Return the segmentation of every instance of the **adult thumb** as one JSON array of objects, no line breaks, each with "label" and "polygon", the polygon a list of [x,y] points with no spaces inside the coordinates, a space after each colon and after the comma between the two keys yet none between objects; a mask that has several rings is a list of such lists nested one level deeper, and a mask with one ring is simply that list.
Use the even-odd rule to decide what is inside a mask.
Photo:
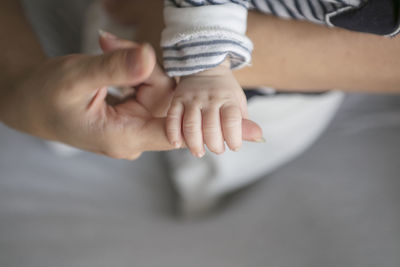
[{"label": "adult thumb", "polygon": [[263,135],[263,132],[261,128],[258,124],[253,121],[247,119],[243,119],[242,124],[242,134],[243,140],[253,142],[261,143],[265,142]]},{"label": "adult thumb", "polygon": [[108,86],[135,86],[145,81],[152,73],[156,63],[155,53],[152,47],[146,43],[135,47],[113,51],[102,55],[94,56],[88,56],[86,64],[81,65],[83,75],[86,76],[82,79],[86,86],[93,89]]}]

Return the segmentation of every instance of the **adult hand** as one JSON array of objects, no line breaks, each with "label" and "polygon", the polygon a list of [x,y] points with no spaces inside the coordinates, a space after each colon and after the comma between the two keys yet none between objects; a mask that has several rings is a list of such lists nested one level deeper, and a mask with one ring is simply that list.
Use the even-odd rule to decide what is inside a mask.
[{"label": "adult hand", "polygon": [[[165,132],[165,118],[159,118],[152,114],[154,105],[151,95],[143,92],[157,84],[171,84],[169,79],[156,68],[156,62],[153,49],[148,45],[139,45],[116,39],[101,37],[101,44],[107,53],[99,56],[77,55],[71,55],[50,60],[39,66],[7,90],[2,90],[0,98],[0,115],[3,122],[14,128],[42,138],[59,141],[86,150],[116,158],[129,159],[135,159],[144,151],[173,149],[167,139]],[[105,101],[108,85],[123,86],[139,86],[139,90],[138,99],[130,98],[114,106],[110,105]],[[244,139],[255,141],[261,139],[261,129],[250,121],[244,121]]]},{"label": "adult hand", "polygon": [[[106,87],[110,85],[123,86],[133,86],[141,84],[150,78],[154,81],[160,78],[152,76],[155,65],[155,57],[152,48],[148,45],[135,45],[135,47],[114,51],[101,56],[71,55],[50,60],[31,72],[15,87],[5,91],[1,107],[3,122],[15,128],[46,139],[58,141],[86,150],[116,158],[133,159],[139,156],[141,151],[172,149],[165,136],[164,125],[164,120],[156,118],[141,104],[132,98],[125,101],[115,106],[108,105],[105,100],[107,93]],[[163,81],[168,80],[161,72],[157,72]]]},{"label": "adult hand", "polygon": [[[155,64],[153,71],[149,77],[142,83],[134,88],[136,101],[143,106],[155,117],[161,118],[166,117],[172,97],[173,91],[176,85],[175,80],[166,76],[158,64]],[[131,41],[120,39],[109,33],[101,31],[100,44],[103,51],[106,53],[123,49],[129,49],[138,47],[138,44]]]},{"label": "adult hand", "polygon": [[[174,95],[171,90],[172,86],[175,87],[175,83],[174,80],[168,78],[160,67],[156,65],[150,77],[140,86],[136,88],[136,100],[152,113],[153,116],[157,117],[166,117],[169,107]],[[105,38],[100,38],[100,44],[104,52],[109,52],[114,50],[131,48],[137,46],[137,44],[126,40],[120,39],[108,33],[103,33]],[[242,121],[242,135],[245,140],[257,142],[263,142],[262,132],[258,125],[249,120],[246,119]]]}]

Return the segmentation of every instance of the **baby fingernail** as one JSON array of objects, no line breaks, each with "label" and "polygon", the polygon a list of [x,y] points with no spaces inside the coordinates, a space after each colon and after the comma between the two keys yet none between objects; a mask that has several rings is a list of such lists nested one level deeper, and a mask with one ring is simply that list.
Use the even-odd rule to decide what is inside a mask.
[{"label": "baby fingernail", "polygon": [[200,152],[196,154],[196,157],[200,158],[204,157],[205,153],[204,151],[202,152]]},{"label": "baby fingernail", "polygon": [[175,141],[171,144],[175,147],[173,148],[179,148],[180,146],[179,142]]},{"label": "baby fingernail", "polygon": [[100,36],[107,39],[114,40],[118,39],[118,37],[111,33],[105,31],[101,29],[99,29],[98,32]]}]

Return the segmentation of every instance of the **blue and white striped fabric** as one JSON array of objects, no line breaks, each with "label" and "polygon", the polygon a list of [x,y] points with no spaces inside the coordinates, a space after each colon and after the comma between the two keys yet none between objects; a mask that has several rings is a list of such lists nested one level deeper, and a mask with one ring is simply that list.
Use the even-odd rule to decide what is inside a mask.
[{"label": "blue and white striped fabric", "polygon": [[305,20],[325,25],[327,15],[348,8],[359,7],[365,0],[165,0],[164,18],[166,26],[162,36],[162,43],[164,58],[164,67],[169,76],[183,76],[206,70],[218,66],[229,56],[232,69],[240,68],[251,63],[252,42],[245,35],[248,10],[256,10],[263,13],[275,15],[283,18]]}]

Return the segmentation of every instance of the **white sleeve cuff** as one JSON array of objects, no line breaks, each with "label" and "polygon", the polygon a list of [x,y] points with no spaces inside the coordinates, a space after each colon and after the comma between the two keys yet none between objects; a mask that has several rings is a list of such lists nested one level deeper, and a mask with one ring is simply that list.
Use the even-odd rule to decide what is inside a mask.
[{"label": "white sleeve cuff", "polygon": [[162,46],[164,53],[164,67],[169,76],[179,76],[188,75],[215,67],[222,63],[226,57],[230,57],[232,69],[239,68],[250,63],[253,46],[251,41],[245,36],[247,20],[247,8],[237,4],[230,3],[218,5],[180,8],[171,6],[165,7],[164,13],[166,28],[163,32],[162,37]]}]

